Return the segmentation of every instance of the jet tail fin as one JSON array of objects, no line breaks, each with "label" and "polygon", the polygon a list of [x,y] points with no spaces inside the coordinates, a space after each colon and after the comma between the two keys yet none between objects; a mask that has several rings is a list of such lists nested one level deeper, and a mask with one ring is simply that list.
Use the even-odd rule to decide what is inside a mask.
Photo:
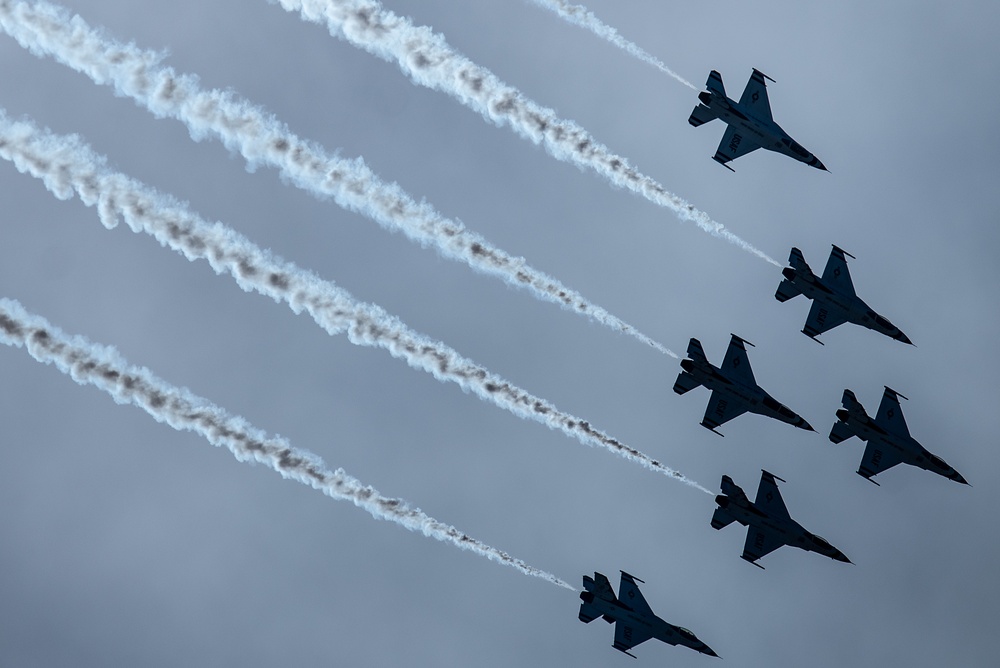
[{"label": "jet tail fin", "polygon": [[[603,615],[593,603],[596,598],[613,603],[618,601],[607,577],[596,571],[593,578],[583,575],[583,584],[585,591],[580,593],[581,604],[578,616],[579,620],[586,624]],[[605,620],[611,623],[615,620],[604,615]]]},{"label": "jet tail fin", "polygon": [[[685,370],[678,375],[672,390],[681,395],[702,385],[692,374]],[[696,363],[707,364],[707,358],[699,341],[695,338],[691,338],[687,350],[687,356]],[[686,364],[682,362],[682,368]]]},{"label": "jet tail fin", "polygon": [[721,75],[717,70],[712,70],[707,80],[706,87],[709,90],[717,93],[722,96],[726,96],[726,93]]}]

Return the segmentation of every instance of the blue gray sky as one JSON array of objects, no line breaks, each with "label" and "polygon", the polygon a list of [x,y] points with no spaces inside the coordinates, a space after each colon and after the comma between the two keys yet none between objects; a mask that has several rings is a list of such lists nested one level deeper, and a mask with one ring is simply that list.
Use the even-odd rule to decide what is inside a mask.
[{"label": "blue gray sky", "polygon": [[[440,93],[412,85],[397,69],[262,0],[155,3],[92,0],[65,3],[116,37],[170,52],[167,64],[263,105],[299,134],[347,157],[362,156],[375,172],[578,291],[680,354],[694,335],[718,364],[732,331],[754,343],[750,356],[759,383],[817,427],[816,435],[749,414],[723,427],[724,440],[699,426],[709,393],[672,394],[678,361],[385,231],[367,219],[288,186],[268,167],[250,173],[216,141],[193,142],[180,122],[156,119],[133,103],[0,35],[1,106],[62,134],[78,133],[116,167],[373,303],[519,385],[715,490],[725,473],[752,494],[762,467],[789,481],[781,487],[792,516],[846,552],[854,567],[788,548],[765,557],[763,572],[740,560],[744,530],[711,530],[712,497],[503,411],[372,348],[358,347],[275,304],[121,226],[109,232],[78,200],[59,202],[38,181],[0,163],[0,190],[7,205],[0,254],[1,292],[68,331],[117,347],[124,356],[317,454],[366,482],[576,585],[583,573],[628,571],[645,580],[644,593],[659,616],[692,629],[732,665],[982,665],[995,657],[999,591],[993,486],[1000,463],[995,447],[998,212],[996,202],[997,10],[987,3],[683,3],[590,1],[593,12],[700,87],[713,67],[736,98],[755,66],[778,81],[768,87],[775,119],[832,170],[825,174],[775,154],[757,152],[734,162],[735,175],[711,161],[724,127],[687,125],[695,92],[585,32],[524,1],[393,0],[386,7],[443,33],[450,44],[538,102],[577,122],[643,171],[782,263],[795,245],[819,272],[833,243],[849,251],[857,292],[913,338],[914,348],[848,325],[827,333],[820,347],[800,333],[809,303],[774,301],[780,270],[598,177],[561,162]],[[633,661],[611,649],[611,626],[579,623],[574,594],[389,524],[170,428],[9,348],[2,348],[0,402],[5,458],[0,475],[0,659],[3,665],[609,665]],[[878,488],[855,475],[864,445],[856,439],[834,446],[826,438],[845,387],[874,413],[885,384],[911,398],[903,406],[912,435],[970,479],[968,488],[907,466],[883,473]],[[651,642],[634,650],[644,664],[709,665],[717,660]]]}]

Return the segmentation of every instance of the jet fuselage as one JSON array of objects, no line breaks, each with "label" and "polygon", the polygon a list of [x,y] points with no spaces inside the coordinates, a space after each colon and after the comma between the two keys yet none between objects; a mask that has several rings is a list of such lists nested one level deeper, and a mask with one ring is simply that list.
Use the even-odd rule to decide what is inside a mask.
[{"label": "jet fuselage", "polygon": [[801,271],[791,267],[785,267],[782,271],[783,277],[794,284],[803,295],[820,305],[818,319],[822,324],[830,313],[836,312],[842,315],[846,321],[875,331],[907,344],[912,344],[909,338],[897,327],[888,320],[874,311],[860,297],[833,289],[810,271]]},{"label": "jet fuselage", "polygon": [[[759,386],[750,386],[733,380],[721,373],[719,369],[708,363],[685,358],[681,363],[682,369],[692,375],[698,382],[714,392],[718,392],[738,404],[746,406],[750,412],[770,417],[807,430],[813,430],[807,421],[776,400]],[[721,401],[718,408],[721,416],[727,406]]]},{"label": "jet fuselage", "polygon": [[737,130],[728,148],[732,155],[736,155],[740,144],[746,138],[766,149],[781,153],[818,169],[827,170],[822,162],[815,156],[795,141],[774,121],[757,117],[741,105],[728,97],[712,90],[699,93],[699,100],[705,105],[719,118],[727,124]]},{"label": "jet fuselage", "polygon": [[[878,425],[862,411],[859,413],[841,408],[836,414],[839,421],[847,425],[854,434],[874,448],[873,453],[873,463],[877,465],[886,451],[892,452],[899,461],[936,473],[957,482],[968,484],[962,475],[940,458],[927,450],[913,437],[890,433]],[[859,472],[865,477],[870,477],[875,473],[866,471],[863,466]]]},{"label": "jet fuselage", "polygon": [[773,517],[758,508],[755,504],[747,501],[745,505],[725,495],[718,495],[715,502],[737,522],[745,526],[753,527],[772,535],[777,535],[784,544],[808,551],[814,551],[839,561],[849,562],[848,557],[821,537],[811,533],[794,520]]},{"label": "jet fuselage", "polygon": [[[699,652],[713,656],[718,655],[688,629],[670,624],[657,616],[644,614],[636,611],[620,600],[609,601],[592,593],[593,580],[585,576],[584,585],[587,591],[580,593],[581,600],[590,605],[608,621],[625,623],[627,629],[631,627],[644,629],[650,637],[671,645],[682,645]],[[631,640],[628,634],[625,640]],[[626,630],[626,635],[631,631]]]}]

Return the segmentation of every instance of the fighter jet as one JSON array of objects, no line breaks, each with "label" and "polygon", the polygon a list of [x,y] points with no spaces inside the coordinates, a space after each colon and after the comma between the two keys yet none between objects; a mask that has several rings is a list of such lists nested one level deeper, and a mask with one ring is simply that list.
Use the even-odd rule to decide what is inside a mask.
[{"label": "fighter jet", "polygon": [[815,431],[804,419],[774,399],[756,383],[744,344],[754,345],[733,334],[721,368],[716,368],[708,362],[700,342],[694,338],[690,340],[687,352],[688,358],[681,362],[682,371],[678,376],[672,389],[679,395],[702,385],[711,390],[712,394],[701,425],[723,437],[715,428],[748,411],[777,419],[808,431]]},{"label": "fighter jet", "polygon": [[700,93],[698,97],[700,101],[689,118],[689,122],[694,128],[718,118],[724,121],[728,127],[713,159],[734,172],[726,163],[761,148],[781,153],[824,171],[828,171],[821,161],[792,139],[772,118],[766,87],[765,79],[775,81],[755,68],[738,103],[727,97],[720,73],[712,69],[706,84],[707,90]]},{"label": "fighter jet", "polygon": [[885,318],[872,310],[855,292],[846,261],[846,256],[855,258],[834,244],[821,280],[817,278],[806,262],[800,250],[792,247],[789,258],[789,266],[782,270],[783,279],[776,290],[775,297],[781,303],[802,294],[813,301],[805,326],[802,332],[819,343],[817,336],[844,323],[849,322],[863,326],[907,344],[913,344],[904,333]]},{"label": "fighter jet", "polygon": [[755,502],[751,503],[742,489],[727,474],[722,477],[721,487],[723,494],[716,497],[717,508],[713,515],[711,526],[718,530],[735,521],[749,528],[741,558],[763,569],[756,561],[785,544],[808,551],[814,551],[838,561],[852,563],[843,553],[821,537],[806,530],[789,515],[775,481],[786,482],[763,469]]},{"label": "fighter jet", "polygon": [[641,593],[636,582],[644,582],[622,570],[619,591],[620,599],[616,597],[607,577],[595,571],[594,578],[583,575],[584,592],[579,595],[583,602],[580,607],[579,618],[583,623],[589,623],[600,616],[609,623],[616,623],[613,648],[635,658],[628,650],[653,637],[671,645],[683,645],[700,652],[714,657],[718,655],[688,629],[670,624],[655,615]]},{"label": "fighter jet", "polygon": [[829,438],[834,444],[855,436],[868,442],[857,474],[878,485],[871,477],[900,463],[909,464],[938,474],[962,484],[968,484],[964,477],[942,459],[928,451],[909,434],[898,398],[907,398],[886,386],[876,419],[872,421],[851,390],[845,389],[842,401],[844,407],[836,412],[838,420],[833,426]]}]

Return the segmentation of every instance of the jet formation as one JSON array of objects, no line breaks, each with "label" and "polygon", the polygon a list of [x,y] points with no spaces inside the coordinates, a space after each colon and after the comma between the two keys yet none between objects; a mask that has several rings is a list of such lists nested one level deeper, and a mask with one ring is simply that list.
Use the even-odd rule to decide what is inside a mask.
[{"label": "jet formation", "polygon": [[753,345],[732,333],[730,343],[721,367],[715,367],[709,363],[700,342],[691,337],[687,351],[688,358],[681,361],[681,371],[673,387],[674,392],[681,395],[702,385],[713,391],[701,425],[720,435],[715,428],[748,411],[776,419],[809,431],[815,431],[807,421],[773,398],[756,383],[747,354],[745,344]]},{"label": "jet formation", "polygon": [[828,171],[821,161],[794,140],[773,120],[769,103],[765,79],[772,80],[755,68],[738,103],[727,97],[721,75],[715,70],[711,71],[706,84],[707,90],[699,94],[699,103],[689,117],[689,122],[694,128],[718,118],[728,125],[713,159],[731,171],[735,171],[727,163],[759,148],[763,148],[783,154],[821,170]]},{"label": "jet formation", "polygon": [[968,484],[964,477],[942,459],[927,450],[909,434],[899,401],[904,396],[886,386],[883,397],[874,421],[868,415],[852,391],[846,388],[842,400],[843,408],[836,411],[837,421],[833,426],[829,438],[835,444],[855,436],[868,443],[857,473],[877,485],[872,477],[901,463],[907,464],[933,472],[962,484]]},{"label": "jet formation", "polygon": [[784,545],[789,545],[807,551],[817,552],[837,561],[852,563],[845,555],[823,538],[810,532],[790,517],[775,480],[786,482],[763,469],[755,501],[751,503],[743,490],[727,474],[722,477],[721,486],[722,494],[715,499],[718,506],[712,517],[711,526],[718,531],[735,521],[749,528],[741,558],[763,569],[757,560]]},{"label": "jet formation", "polygon": [[782,270],[783,279],[776,290],[775,297],[779,302],[784,302],[801,294],[813,301],[802,332],[819,343],[817,336],[847,322],[857,324],[907,344],[912,344],[909,338],[897,327],[884,317],[874,311],[856,294],[845,257],[855,257],[833,244],[831,253],[821,279],[815,276],[798,248],[791,248],[788,267]]},{"label": "jet formation", "polygon": [[594,578],[583,575],[584,592],[579,595],[582,601],[579,612],[579,620],[587,624],[600,616],[607,622],[615,624],[614,648],[636,659],[628,650],[652,638],[671,645],[683,645],[709,656],[718,656],[713,650],[687,629],[667,622],[655,615],[636,584],[643,581],[621,570],[621,577],[618,598],[615,594],[607,577],[599,572],[594,572]]},{"label": "jet formation", "polygon": [[[679,396],[703,385],[712,392],[701,425],[721,436],[716,428],[746,412],[757,413],[814,432],[807,421],[776,400],[756,383],[745,346],[752,344],[733,333],[722,365],[716,368],[708,360],[699,339],[691,338],[673,389]],[[755,68],[738,104],[726,96],[720,73],[713,69],[688,122],[696,127],[717,118],[729,125],[713,159],[734,172],[727,163],[760,148],[782,153],[826,172],[824,164],[795,141],[772,119],[765,80],[774,81]],[[784,480],[763,469],[753,503],[729,475],[723,475],[710,526],[719,531],[735,521],[748,528],[741,558],[763,570],[758,560],[785,545],[820,554],[839,562],[854,563],[824,538],[807,530],[790,516],[776,482]],[[802,332],[822,345],[818,336],[844,323],[857,324],[909,345],[913,343],[901,330],[857,296],[846,261],[851,255],[834,244],[822,277],[815,276],[799,249],[793,247],[774,297],[781,303],[802,295],[813,301]],[[969,484],[961,474],[910,436],[899,403],[900,394],[887,387],[876,417],[872,421],[851,390],[844,390],[843,403],[829,437],[834,444],[856,436],[868,443],[857,473],[877,485],[872,477],[902,462],[928,470],[960,483]],[[674,646],[680,644],[712,657],[718,655],[688,630],[668,623],[655,615],[638,589],[637,579],[622,570],[618,597],[605,576],[595,571],[593,578],[584,575],[579,620],[588,623],[599,617],[615,625],[614,648],[633,657],[629,650],[653,637]]]}]

